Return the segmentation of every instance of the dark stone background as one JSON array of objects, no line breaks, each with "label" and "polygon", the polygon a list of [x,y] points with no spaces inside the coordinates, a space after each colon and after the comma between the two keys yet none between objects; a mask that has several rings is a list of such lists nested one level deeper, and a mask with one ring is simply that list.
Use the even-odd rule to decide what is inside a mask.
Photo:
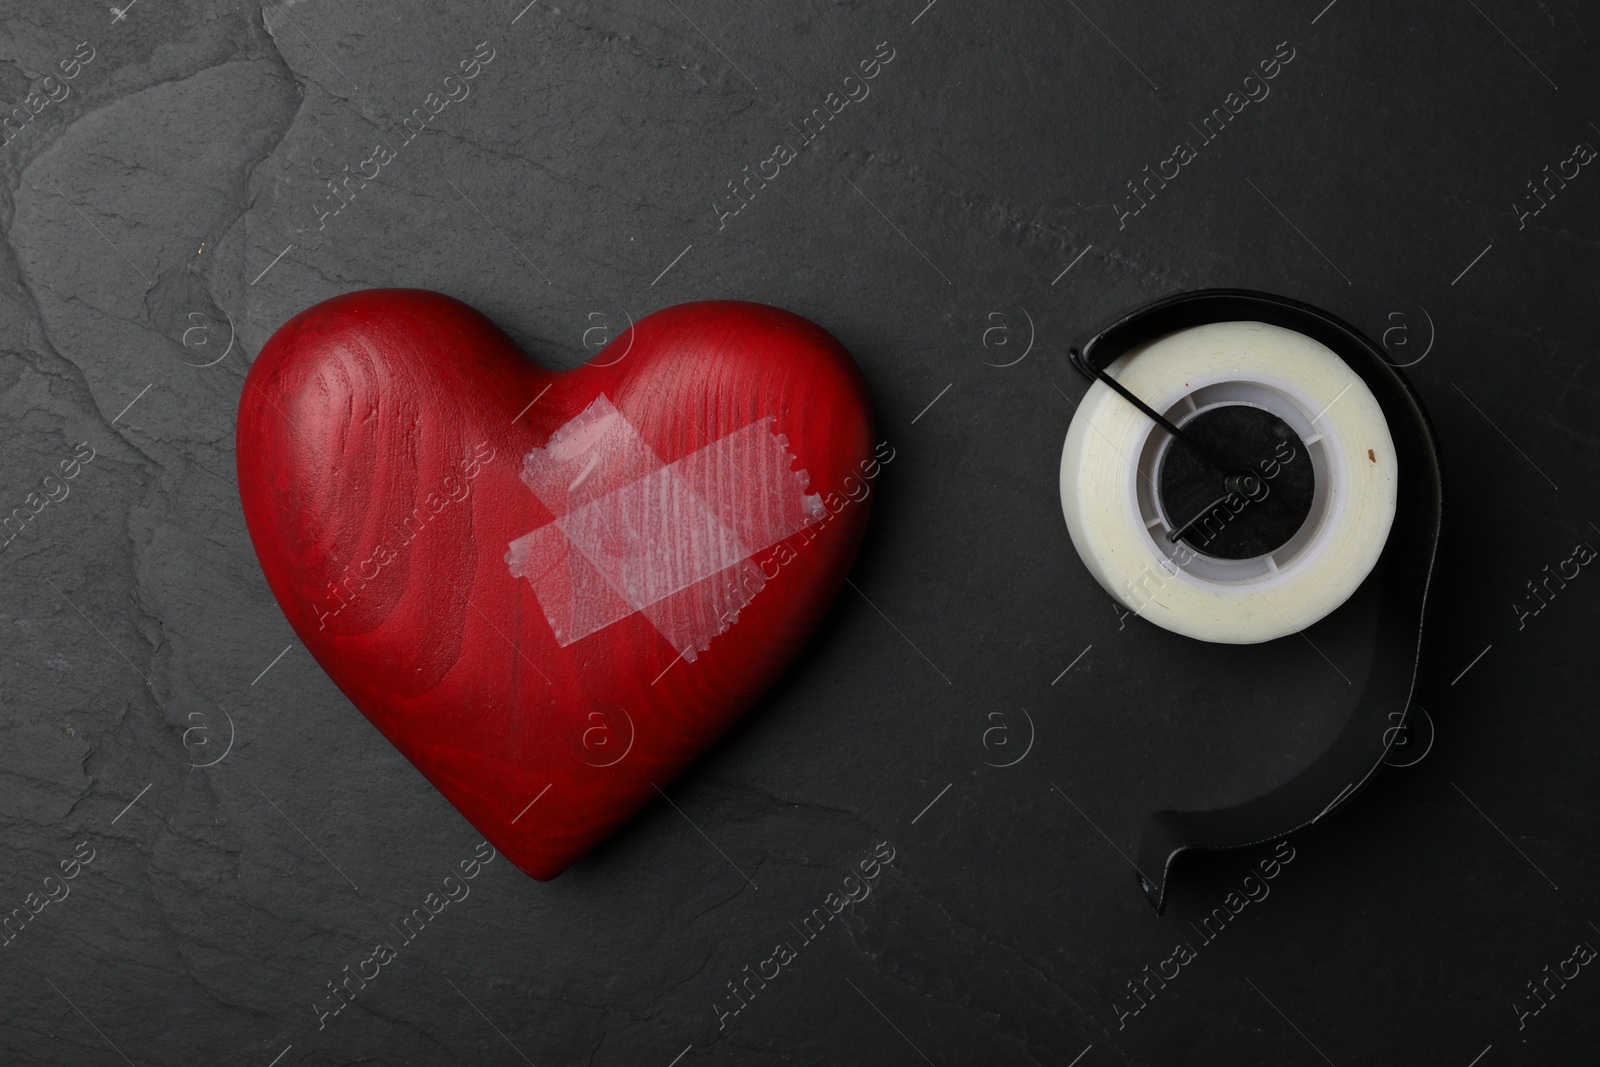
[{"label": "dark stone background", "polygon": [[[1600,581],[1585,571],[1520,628],[1513,601],[1595,529],[1600,174],[1591,166],[1520,226],[1516,199],[1595,128],[1597,11],[1566,0],[1196,4],[1004,3],[469,2],[449,4],[137,0],[131,5],[9,0],[0,7],[0,93],[9,109],[84,40],[95,57],[0,154],[0,513],[10,513],[84,440],[96,457],[0,556],[0,907],[15,908],[83,841],[94,860],[1,951],[5,1064],[1261,1064],[1591,1064],[1600,1027],[1600,978],[1586,969],[1519,1030],[1514,1001],[1581,941],[1598,942],[1595,617]],[[872,530],[847,590],[802,659],[737,730],[652,806],[574,870],[540,885],[499,859],[322,1031],[311,1005],[473,850],[479,836],[361,717],[294,641],[255,564],[236,497],[232,426],[247,363],[279,324],[313,302],[369,285],[433,287],[477,305],[547,364],[577,366],[607,330],[672,302],[725,296],[782,304],[833,330],[863,365],[894,460],[880,479]],[[1318,750],[1345,690],[1289,638],[1264,672],[1120,616],[1077,561],[1058,512],[1058,452],[1081,385],[1061,352],[1105,317],[1163,294],[1218,284],[1268,289],[1323,305],[1385,341],[1431,408],[1448,465],[1447,535],[1420,698],[1438,732],[1430,751],[1294,842],[1294,860],[1212,944],[1190,927],[1241,882],[1265,847],[1180,866],[1172,906],[1156,918],[1126,865],[1144,812],[1201,782],[1220,796],[1258,792]],[[720,1029],[714,1004],[882,840],[898,852],[873,889]],[[885,40],[896,58],[755,201],[719,229],[714,201]],[[456,103],[319,231],[313,205],[483,40],[496,55]],[[1286,40],[1296,58],[1147,208],[1117,226],[1125,189]],[[1139,1015],[1125,985],[1182,939],[1199,954]]]}]

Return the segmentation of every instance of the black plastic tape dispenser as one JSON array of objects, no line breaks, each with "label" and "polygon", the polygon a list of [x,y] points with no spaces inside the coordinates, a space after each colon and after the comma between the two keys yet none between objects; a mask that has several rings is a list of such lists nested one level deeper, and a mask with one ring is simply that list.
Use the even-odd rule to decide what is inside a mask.
[{"label": "black plastic tape dispenser", "polygon": [[1416,394],[1401,373],[1356,328],[1310,305],[1258,292],[1207,289],[1159,300],[1118,319],[1071,353],[1073,365],[1092,382],[1074,417],[1064,446],[1061,475],[1062,506],[1074,544],[1094,578],[1130,610],[1152,624],[1199,641],[1238,645],[1301,639],[1315,647],[1356,647],[1341,634],[1355,627],[1377,631],[1362,637],[1362,684],[1332,742],[1293,776],[1258,796],[1212,810],[1159,810],[1145,818],[1136,864],[1142,888],[1159,912],[1164,906],[1172,862],[1185,850],[1237,848],[1272,840],[1319,821],[1355,795],[1380,768],[1413,706],[1428,592],[1440,533],[1442,479],[1435,437]]}]

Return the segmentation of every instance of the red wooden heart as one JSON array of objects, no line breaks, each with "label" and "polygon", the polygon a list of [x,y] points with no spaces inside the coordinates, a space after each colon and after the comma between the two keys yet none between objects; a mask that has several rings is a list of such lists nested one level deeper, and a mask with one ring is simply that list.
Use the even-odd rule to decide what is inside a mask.
[{"label": "red wooden heart", "polygon": [[240,493],[250,534],[270,587],[300,640],[354,704],[502,852],[535,879],[553,878],[646,803],[745,712],[797,654],[838,590],[865,530],[873,475],[872,419],[863,381],[848,353],[824,330],[790,313],[753,303],[709,302],[669,307],[639,322],[583,367],[558,375],[534,365],[483,315],[440,293],[376,289],[335,298],[296,315],[263,347],[246,380],[236,433]]}]

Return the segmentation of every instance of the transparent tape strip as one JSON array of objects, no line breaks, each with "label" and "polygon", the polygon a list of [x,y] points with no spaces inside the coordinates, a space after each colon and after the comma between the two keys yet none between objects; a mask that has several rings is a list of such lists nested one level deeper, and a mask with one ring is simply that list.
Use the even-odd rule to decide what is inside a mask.
[{"label": "transparent tape strip", "polygon": [[557,518],[511,543],[505,559],[513,576],[528,579],[562,648],[639,612],[691,663],[766,584],[750,557],[824,517],[821,496],[808,492],[809,474],[793,468],[795,460],[771,417],[758,420],[670,464],[664,464],[628,421],[603,394],[525,458],[521,479]]}]

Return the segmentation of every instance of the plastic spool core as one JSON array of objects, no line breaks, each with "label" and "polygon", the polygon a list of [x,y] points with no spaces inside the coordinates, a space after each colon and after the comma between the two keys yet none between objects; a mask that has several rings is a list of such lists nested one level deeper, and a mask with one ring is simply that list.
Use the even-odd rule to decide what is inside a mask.
[{"label": "plastic spool core", "polygon": [[[1183,467],[1192,451],[1158,428],[1147,442],[1140,464],[1139,510],[1159,552],[1175,567],[1206,581],[1247,581],[1275,575],[1304,554],[1320,524],[1327,518],[1331,499],[1326,437],[1311,425],[1310,417],[1290,395],[1261,382],[1226,381],[1195,389],[1162,413],[1186,432],[1197,421],[1201,435],[1224,413],[1243,409],[1257,414],[1262,425],[1280,424],[1288,433],[1262,452],[1246,452],[1250,444],[1221,445],[1228,452],[1241,455],[1238,466],[1256,471],[1266,494],[1248,502],[1235,514],[1224,504],[1228,521],[1217,515],[1208,526],[1202,521],[1177,543],[1169,538],[1175,524],[1185,523],[1195,512],[1168,512],[1150,485],[1163,486],[1168,467]],[[1268,508],[1285,510],[1250,546],[1252,526]],[[1286,533],[1283,528],[1303,503],[1304,510]],[[1264,474],[1275,469],[1277,475],[1269,480]],[[1209,544],[1201,543],[1208,534],[1214,538]],[[1238,555],[1223,550],[1233,546]]]},{"label": "plastic spool core", "polygon": [[1108,592],[1151,623],[1200,640],[1257,644],[1311,626],[1346,601],[1378,562],[1395,514],[1399,476],[1395,446],[1377,400],[1355,371],[1327,347],[1305,334],[1257,321],[1211,322],[1176,331],[1130,349],[1105,368],[1109,375],[1182,432],[1187,441],[1174,436],[1103,382],[1095,382],[1079,404],[1064,445],[1061,473],[1062,504],[1070,535],[1087,568]]}]

